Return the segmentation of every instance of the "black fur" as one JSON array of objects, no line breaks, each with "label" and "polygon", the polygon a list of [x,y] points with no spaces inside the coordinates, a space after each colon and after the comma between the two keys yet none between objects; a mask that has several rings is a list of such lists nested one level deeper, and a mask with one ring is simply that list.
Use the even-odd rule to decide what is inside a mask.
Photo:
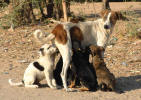
[{"label": "black fur", "polygon": [[39,64],[38,62],[34,62],[33,64],[38,70],[43,71],[44,71],[44,67]]},{"label": "black fur", "polygon": [[[61,75],[60,75],[62,70],[63,62],[62,57],[60,57],[60,58],[56,65],[56,68],[53,72],[53,74],[57,84],[61,86],[63,85],[61,77]],[[71,77],[71,72],[70,68],[68,68],[67,75],[67,81],[69,85],[68,78],[69,77]]]},{"label": "black fur", "polygon": [[73,63],[76,68],[75,67],[76,71],[76,75],[79,79],[82,85],[83,85],[88,88],[88,89],[92,91],[96,91],[97,89],[97,85],[98,87],[97,82],[95,71],[89,63],[89,60],[87,56],[89,55],[85,56],[85,52],[83,52],[79,50],[74,50],[73,53],[72,59]]}]

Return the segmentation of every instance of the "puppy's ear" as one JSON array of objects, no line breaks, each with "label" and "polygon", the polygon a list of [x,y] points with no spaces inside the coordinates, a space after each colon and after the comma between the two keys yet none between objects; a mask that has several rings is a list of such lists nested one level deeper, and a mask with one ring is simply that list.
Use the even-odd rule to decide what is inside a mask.
[{"label": "puppy's ear", "polygon": [[44,48],[40,48],[39,51],[42,57],[43,56],[45,55],[44,52]]},{"label": "puppy's ear", "polygon": [[121,12],[117,11],[118,12],[115,12],[118,20],[130,21],[129,20],[129,19],[124,16],[123,16]]},{"label": "puppy's ear", "polygon": [[90,53],[89,58],[89,63],[92,63],[92,55]]},{"label": "puppy's ear", "polygon": [[97,53],[97,46],[91,45],[90,48],[91,52],[93,53]]}]

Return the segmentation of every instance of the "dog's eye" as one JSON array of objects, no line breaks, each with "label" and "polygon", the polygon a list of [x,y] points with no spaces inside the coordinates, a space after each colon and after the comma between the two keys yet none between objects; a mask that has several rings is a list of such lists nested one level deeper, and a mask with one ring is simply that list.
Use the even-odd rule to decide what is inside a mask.
[{"label": "dog's eye", "polygon": [[41,51],[42,51],[45,49],[43,48],[38,49]]}]

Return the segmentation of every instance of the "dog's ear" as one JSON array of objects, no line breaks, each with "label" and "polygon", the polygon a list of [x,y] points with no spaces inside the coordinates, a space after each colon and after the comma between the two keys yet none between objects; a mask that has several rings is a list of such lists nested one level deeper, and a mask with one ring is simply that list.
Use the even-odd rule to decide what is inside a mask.
[{"label": "dog's ear", "polygon": [[121,20],[128,21],[130,20],[124,16],[123,15],[121,12],[117,11],[116,13],[115,11],[117,18],[117,20]]}]

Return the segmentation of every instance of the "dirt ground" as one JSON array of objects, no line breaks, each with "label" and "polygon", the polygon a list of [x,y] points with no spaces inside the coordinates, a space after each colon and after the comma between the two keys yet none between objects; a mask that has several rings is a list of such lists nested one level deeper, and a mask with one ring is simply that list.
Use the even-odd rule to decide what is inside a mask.
[{"label": "dirt ground", "polygon": [[[110,39],[114,45],[110,45],[106,48],[105,57],[105,61],[110,71],[116,76],[117,84],[117,88],[122,90],[126,93],[119,94],[112,92],[104,92],[100,91],[92,92],[67,92],[63,89],[55,90],[49,88],[45,86],[41,88],[36,89],[32,89],[21,87],[13,87],[9,85],[8,80],[10,78],[15,79],[15,81],[20,81],[27,66],[31,62],[37,58],[38,56],[37,52],[41,44],[36,42],[31,34],[36,29],[42,29],[47,31],[51,31],[55,24],[44,25],[39,23],[38,25],[26,26],[16,28],[13,32],[11,31],[0,29],[0,100],[141,100],[141,44],[141,40],[134,38],[129,37],[126,26],[130,21],[127,22],[123,21],[118,21],[115,27],[115,29]],[[101,3],[97,3],[93,4],[87,3],[89,4],[78,5],[80,4],[72,4],[71,9],[76,15],[80,15],[80,13],[87,16],[87,20],[93,20],[88,17],[95,13],[99,13],[101,9]],[[111,9],[118,11],[134,11],[137,15],[138,20],[141,21],[141,2],[119,3],[110,3]],[[46,84],[46,81],[43,81],[42,84]],[[140,27],[141,29],[141,24]]]}]

